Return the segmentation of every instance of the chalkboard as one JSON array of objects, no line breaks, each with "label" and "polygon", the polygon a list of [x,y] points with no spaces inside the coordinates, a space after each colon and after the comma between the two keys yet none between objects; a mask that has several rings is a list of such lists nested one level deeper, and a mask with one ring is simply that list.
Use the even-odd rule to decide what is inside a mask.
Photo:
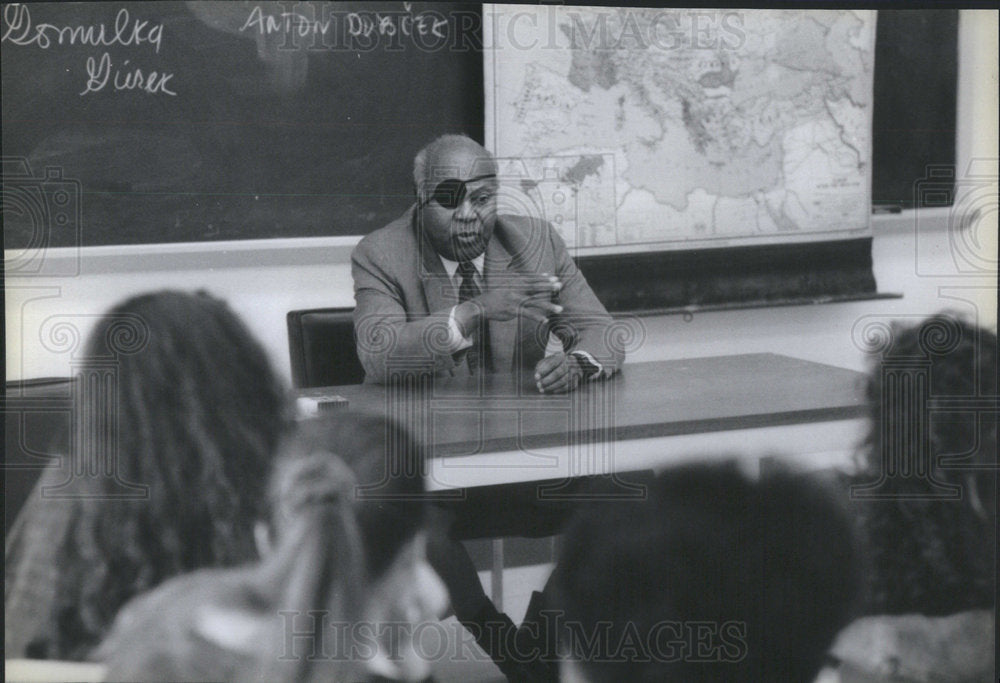
[{"label": "chalkboard", "polygon": [[[479,5],[399,3],[270,3],[136,2],[5,4],[2,31],[4,229],[5,247],[101,245],[364,234],[398,216],[412,200],[411,161],[417,149],[440,133],[462,131],[483,139],[482,23]],[[910,207],[916,186],[930,164],[954,164],[957,11],[953,10],[879,11],[875,79],[873,191],[874,202]]]},{"label": "chalkboard", "polygon": [[958,9],[938,10],[879,10],[877,22],[874,83],[875,95],[873,114],[873,204],[904,208],[941,205],[942,190],[953,186],[953,177],[933,172],[930,167],[947,168],[955,165],[958,34]]},{"label": "chalkboard", "polygon": [[4,187],[4,234],[7,249],[37,245],[40,227],[49,246],[101,245],[364,234],[399,216],[412,201],[412,160],[418,148],[441,133],[462,131],[481,139],[483,119],[479,7],[409,3],[308,3],[135,2],[131,3],[36,3],[4,6],[2,58]]}]

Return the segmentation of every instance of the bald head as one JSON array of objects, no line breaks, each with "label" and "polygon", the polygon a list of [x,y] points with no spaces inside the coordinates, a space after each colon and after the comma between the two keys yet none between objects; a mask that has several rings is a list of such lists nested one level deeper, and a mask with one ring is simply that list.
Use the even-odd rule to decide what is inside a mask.
[{"label": "bald head", "polygon": [[456,178],[461,180],[496,173],[497,167],[492,155],[483,147],[466,135],[448,134],[437,138],[420,150],[415,157],[413,174],[415,187],[421,200],[425,198],[424,193],[428,187],[445,178]]}]

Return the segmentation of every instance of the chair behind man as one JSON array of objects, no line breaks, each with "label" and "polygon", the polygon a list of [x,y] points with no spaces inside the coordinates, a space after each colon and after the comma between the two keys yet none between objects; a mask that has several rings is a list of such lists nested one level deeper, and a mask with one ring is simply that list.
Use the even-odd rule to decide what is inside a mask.
[{"label": "chair behind man", "polygon": [[357,355],[352,316],[353,308],[325,308],[290,311],[286,317],[293,384],[297,388],[358,384],[364,380],[364,372]]}]

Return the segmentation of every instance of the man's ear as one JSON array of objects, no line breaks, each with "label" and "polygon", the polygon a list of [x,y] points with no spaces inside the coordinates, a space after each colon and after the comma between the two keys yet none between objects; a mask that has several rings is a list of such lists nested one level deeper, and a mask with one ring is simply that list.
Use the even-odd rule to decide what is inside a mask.
[{"label": "man's ear", "polygon": [[253,530],[254,540],[259,557],[264,558],[270,555],[272,551],[272,546],[270,530],[268,525],[262,521],[257,521],[254,525]]}]

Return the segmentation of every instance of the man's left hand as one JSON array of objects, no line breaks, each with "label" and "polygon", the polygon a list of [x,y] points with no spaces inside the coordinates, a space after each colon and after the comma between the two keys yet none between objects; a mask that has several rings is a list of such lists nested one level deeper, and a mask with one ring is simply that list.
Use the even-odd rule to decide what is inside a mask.
[{"label": "man's left hand", "polygon": [[535,379],[538,390],[542,393],[567,393],[574,390],[583,379],[583,372],[575,358],[563,353],[558,353],[546,357],[539,361],[535,368]]}]

